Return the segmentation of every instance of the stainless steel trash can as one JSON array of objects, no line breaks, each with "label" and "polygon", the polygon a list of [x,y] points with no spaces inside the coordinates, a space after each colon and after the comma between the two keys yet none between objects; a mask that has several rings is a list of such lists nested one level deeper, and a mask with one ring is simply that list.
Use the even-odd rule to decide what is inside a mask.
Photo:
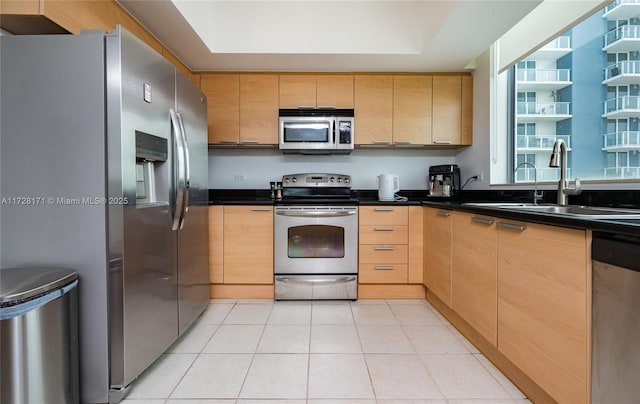
[{"label": "stainless steel trash can", "polygon": [[79,403],[78,340],[78,316],[77,275],[73,270],[57,268],[10,268],[0,270],[0,402],[4,404],[20,404]]}]

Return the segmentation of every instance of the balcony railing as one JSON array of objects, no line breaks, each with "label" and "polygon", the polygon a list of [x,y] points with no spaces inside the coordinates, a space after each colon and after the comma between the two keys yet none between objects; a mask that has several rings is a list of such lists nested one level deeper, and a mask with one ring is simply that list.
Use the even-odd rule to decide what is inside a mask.
[{"label": "balcony railing", "polygon": [[605,36],[605,42],[604,46],[605,48],[613,44],[618,41],[628,39],[640,39],[640,25],[626,25],[618,28],[609,32]]},{"label": "balcony railing", "polygon": [[640,0],[615,0],[606,6],[604,10],[605,13],[609,12],[619,6],[625,4],[640,4]]},{"label": "balcony railing", "polygon": [[604,108],[604,114],[611,114],[617,112],[629,111],[630,112],[640,112],[640,96],[624,96],[605,101]]},{"label": "balcony railing", "polygon": [[[553,168],[543,167],[537,169],[537,182],[552,181],[558,181],[560,176],[560,170],[557,168]],[[536,179],[536,175],[533,168],[529,167],[521,166],[517,171],[514,176],[515,182],[532,182]],[[571,178],[571,170],[569,167],[567,170],[567,178]]]},{"label": "balcony railing", "polygon": [[517,115],[538,115],[542,116],[551,115],[570,115],[570,102],[553,102],[547,103],[525,102],[517,102]]},{"label": "balcony railing", "polygon": [[520,82],[569,82],[571,69],[517,69],[517,81]]},{"label": "balcony railing", "polygon": [[620,75],[640,75],[640,60],[636,61],[624,61],[613,64],[609,66],[605,69],[605,80],[607,80]]},{"label": "balcony railing", "polygon": [[562,50],[571,49],[571,38],[568,36],[560,36],[543,46],[538,50]]},{"label": "balcony railing", "polygon": [[631,179],[640,178],[640,167],[612,167],[603,169],[604,179]]},{"label": "balcony railing", "polygon": [[570,148],[570,142],[571,136],[567,135],[553,136],[546,136],[524,135],[517,135],[516,138],[516,145],[517,149],[552,149],[554,142],[558,139],[564,140],[568,148]]},{"label": "balcony railing", "polygon": [[612,18],[616,18],[619,16],[616,14],[620,14],[624,12],[623,10],[619,10],[620,12],[613,13],[617,9],[622,8],[626,6],[631,6],[640,5],[640,0],[615,0],[605,7],[603,17],[607,18],[611,17]]},{"label": "balcony railing", "polygon": [[612,149],[622,148],[633,149],[635,148],[640,149],[640,131],[619,131],[621,132],[605,134],[604,137],[604,145],[603,150]]}]

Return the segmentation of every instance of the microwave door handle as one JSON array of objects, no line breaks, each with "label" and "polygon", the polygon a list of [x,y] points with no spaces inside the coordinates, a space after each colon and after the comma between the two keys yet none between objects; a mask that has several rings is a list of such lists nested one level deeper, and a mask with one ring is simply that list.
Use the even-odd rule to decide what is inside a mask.
[{"label": "microwave door handle", "polygon": [[189,147],[187,139],[187,134],[184,126],[182,114],[177,112],[177,116],[180,128],[183,145],[184,161],[185,184],[184,203],[184,207],[182,217],[182,223],[189,209],[190,197],[190,170],[189,151]]},{"label": "microwave door handle", "polygon": [[171,122],[175,139],[176,150],[175,157],[176,162],[175,197],[173,210],[172,229],[174,231],[180,229],[182,213],[184,205],[184,187],[185,183],[184,172],[184,165],[183,158],[184,156],[183,147],[180,136],[180,129],[177,116],[174,110],[170,109],[170,114]]}]

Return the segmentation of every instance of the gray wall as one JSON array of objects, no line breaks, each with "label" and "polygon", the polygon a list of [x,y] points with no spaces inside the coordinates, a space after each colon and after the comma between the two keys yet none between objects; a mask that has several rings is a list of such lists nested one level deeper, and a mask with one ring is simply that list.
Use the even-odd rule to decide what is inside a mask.
[{"label": "gray wall", "polygon": [[[285,155],[277,150],[253,150],[209,149],[209,188],[228,189],[269,189],[269,181],[278,181],[286,174],[315,172],[347,174],[352,176],[353,188],[358,189],[377,189],[376,178],[377,174],[394,174],[399,176],[400,189],[413,190],[426,189],[428,165],[447,164],[455,163],[456,150],[383,150],[357,149],[347,156],[334,155],[326,156]],[[246,175],[246,180],[236,180],[237,175]]]}]

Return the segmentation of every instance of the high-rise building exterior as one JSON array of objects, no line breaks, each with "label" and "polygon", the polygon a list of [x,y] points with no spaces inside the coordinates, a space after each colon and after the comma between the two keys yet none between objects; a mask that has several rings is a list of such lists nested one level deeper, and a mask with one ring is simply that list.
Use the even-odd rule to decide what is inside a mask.
[{"label": "high-rise building exterior", "polygon": [[[559,170],[547,167],[552,146],[556,139],[564,139],[569,149],[569,177],[577,176],[586,179],[640,179],[640,128],[638,122],[640,115],[640,0],[616,0],[515,65],[515,94],[514,123],[515,127],[514,152],[514,163],[530,162],[537,166],[538,181],[558,180]],[[534,181],[534,169],[528,166],[519,168],[515,176],[515,182]]]}]

